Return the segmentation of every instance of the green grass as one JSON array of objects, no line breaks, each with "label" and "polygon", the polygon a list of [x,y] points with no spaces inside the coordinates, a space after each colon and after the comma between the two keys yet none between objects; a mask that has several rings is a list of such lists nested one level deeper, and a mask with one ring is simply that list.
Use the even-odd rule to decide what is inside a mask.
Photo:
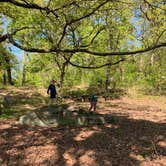
[{"label": "green grass", "polygon": [[17,119],[22,115],[23,115],[27,112],[29,112],[29,110],[21,110],[13,108],[6,108],[2,110],[0,117],[0,119]]}]

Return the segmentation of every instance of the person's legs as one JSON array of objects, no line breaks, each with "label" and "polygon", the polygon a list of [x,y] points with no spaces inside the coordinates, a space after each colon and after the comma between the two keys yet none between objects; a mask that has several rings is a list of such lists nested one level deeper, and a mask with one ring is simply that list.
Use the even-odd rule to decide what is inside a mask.
[{"label": "person's legs", "polygon": [[96,111],[97,102],[93,102],[93,111]]},{"label": "person's legs", "polygon": [[54,102],[54,98],[50,98],[49,103],[47,104],[52,105]]},{"label": "person's legs", "polygon": [[50,97],[48,104],[49,105],[51,105],[51,99]]},{"label": "person's legs", "polygon": [[90,106],[89,110],[90,112],[93,107],[93,102],[90,102]]}]

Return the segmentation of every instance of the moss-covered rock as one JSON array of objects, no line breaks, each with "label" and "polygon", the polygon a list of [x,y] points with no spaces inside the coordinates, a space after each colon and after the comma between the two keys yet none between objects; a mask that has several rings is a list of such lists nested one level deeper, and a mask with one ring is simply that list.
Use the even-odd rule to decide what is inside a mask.
[{"label": "moss-covered rock", "polygon": [[111,122],[111,118],[109,116],[103,115],[97,113],[86,111],[85,109],[81,108],[76,108],[70,109],[73,107],[70,107],[64,104],[65,105],[59,105],[47,106],[40,109],[34,111],[25,115],[20,117],[20,121],[19,119],[20,124],[23,124],[37,126],[79,126],[97,124],[102,124]]}]

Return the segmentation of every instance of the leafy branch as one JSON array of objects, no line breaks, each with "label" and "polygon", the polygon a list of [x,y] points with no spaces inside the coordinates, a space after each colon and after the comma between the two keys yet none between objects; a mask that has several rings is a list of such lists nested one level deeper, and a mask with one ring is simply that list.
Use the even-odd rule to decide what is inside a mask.
[{"label": "leafy branch", "polygon": [[122,55],[120,56],[129,55],[134,55],[140,53],[144,53],[158,48],[165,47],[166,47],[166,42],[153,45],[146,48],[133,51],[114,52],[101,52],[93,51],[86,49],[79,48],[69,49],[60,49],[56,47],[54,48],[47,49],[33,48],[29,48],[19,44],[16,42],[14,40],[12,36],[9,36],[9,41],[15,46],[25,51],[30,52],[47,53],[55,52],[59,53],[57,52],[68,53],[85,53],[90,54],[96,56],[104,56],[102,57],[109,56],[113,56]]}]

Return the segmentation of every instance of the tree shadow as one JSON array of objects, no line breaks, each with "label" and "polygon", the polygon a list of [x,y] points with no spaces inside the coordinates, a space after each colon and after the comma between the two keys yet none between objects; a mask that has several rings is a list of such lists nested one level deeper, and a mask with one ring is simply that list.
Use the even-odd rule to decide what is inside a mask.
[{"label": "tree shadow", "polygon": [[13,93],[10,89],[10,91],[5,91],[5,94],[0,94],[1,99],[0,104],[1,106],[2,104],[1,113],[1,117],[5,119],[10,118],[16,118],[16,119],[20,116],[30,111],[36,107],[39,107],[47,104],[49,101],[48,97],[43,96],[41,93],[35,92],[29,91],[31,92],[27,92],[19,91],[21,92],[14,91]]},{"label": "tree shadow", "polygon": [[0,138],[0,164],[3,165],[76,165],[106,165],[121,166],[128,165],[126,166],[140,165],[141,163],[160,162],[159,158],[163,158],[166,154],[165,140],[166,136],[166,123],[155,123],[150,121],[130,119],[128,116],[119,116],[114,113],[114,124],[97,125],[93,125],[78,127],[72,127],[68,126],[62,127],[41,127],[23,126],[16,124],[9,124],[5,121],[1,121]]}]

